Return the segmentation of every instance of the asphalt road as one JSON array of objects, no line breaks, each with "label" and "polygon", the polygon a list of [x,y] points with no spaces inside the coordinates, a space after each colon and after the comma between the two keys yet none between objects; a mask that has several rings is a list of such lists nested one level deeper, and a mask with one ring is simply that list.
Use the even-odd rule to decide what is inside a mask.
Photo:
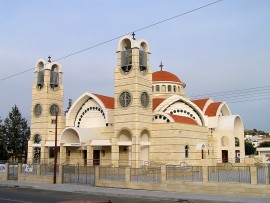
[{"label": "asphalt road", "polygon": [[[79,203],[86,202],[86,200],[91,201],[95,201],[106,202],[110,200],[113,203],[168,203],[172,203],[172,201],[166,200],[162,200],[158,199],[154,200],[149,199],[129,198],[118,196],[105,196],[90,194],[71,192],[60,192],[52,191],[38,190],[29,188],[9,187],[0,186],[0,203],[58,203],[70,201],[70,203]],[[178,201],[173,201],[174,202],[190,203],[190,201],[180,200]]]}]

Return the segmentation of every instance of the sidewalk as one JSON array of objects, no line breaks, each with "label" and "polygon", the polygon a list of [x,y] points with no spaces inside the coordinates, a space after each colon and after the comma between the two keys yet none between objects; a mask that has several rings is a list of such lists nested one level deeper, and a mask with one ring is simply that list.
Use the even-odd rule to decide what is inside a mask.
[{"label": "sidewalk", "polygon": [[41,184],[20,182],[7,180],[8,181],[0,180],[0,186],[15,187],[30,188],[42,190],[62,191],[67,192],[76,192],[96,194],[105,195],[135,197],[157,199],[163,199],[175,201],[180,200],[191,200],[215,202],[236,202],[255,203],[253,202],[260,203],[270,203],[270,196],[268,200],[268,198],[241,197],[231,196],[204,195],[183,193],[167,192],[156,191],[138,190],[127,189],[107,188],[95,187],[86,185],[60,184]]}]

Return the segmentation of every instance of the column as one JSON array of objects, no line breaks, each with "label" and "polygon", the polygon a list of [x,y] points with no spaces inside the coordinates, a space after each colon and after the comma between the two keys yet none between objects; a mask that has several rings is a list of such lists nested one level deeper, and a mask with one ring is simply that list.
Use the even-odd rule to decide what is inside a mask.
[{"label": "column", "polygon": [[18,163],[18,174],[21,174],[22,172],[22,164],[20,163]]},{"label": "column", "polygon": [[87,165],[89,166],[93,166],[93,147],[88,144],[87,147]]},{"label": "column", "polygon": [[132,162],[131,166],[134,168],[139,168],[140,166],[140,138],[138,137],[133,137],[132,140]]},{"label": "column", "polygon": [[6,175],[5,176],[5,180],[8,180],[9,174],[9,163],[6,163],[6,167],[5,165],[6,169],[6,172],[5,170]]},{"label": "column", "polygon": [[251,166],[250,169],[251,180],[251,184],[257,184],[257,167],[255,166]]},{"label": "column", "polygon": [[111,154],[111,164],[112,164],[116,167],[118,167],[119,161],[119,149],[118,142],[118,138],[112,138]]},{"label": "column", "polygon": [[208,166],[202,166],[203,180],[203,182],[208,182]]},{"label": "column", "polygon": [[59,184],[63,184],[63,165],[59,165],[59,172],[58,179],[57,183]]},{"label": "column", "polygon": [[28,141],[28,146],[27,159],[27,163],[30,163],[28,162],[33,163],[34,161],[34,147],[32,147],[33,143],[33,141],[31,140]]},{"label": "column", "polygon": [[161,166],[161,182],[163,182],[167,180],[166,175],[167,174],[166,171],[166,166],[162,165],[164,166]]},{"label": "column", "polygon": [[66,160],[67,162],[66,157],[66,147],[63,146],[63,144],[60,144],[60,164],[59,162],[60,165],[65,164],[66,164]]}]

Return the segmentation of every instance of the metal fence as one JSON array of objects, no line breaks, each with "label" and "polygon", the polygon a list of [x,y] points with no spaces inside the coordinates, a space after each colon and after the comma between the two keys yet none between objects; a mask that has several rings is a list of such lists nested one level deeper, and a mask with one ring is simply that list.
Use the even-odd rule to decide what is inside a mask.
[{"label": "metal fence", "polygon": [[8,179],[9,180],[18,180],[18,164],[9,164]]},{"label": "metal fence", "polygon": [[260,184],[270,184],[270,164],[267,165],[257,166],[257,183]]},{"label": "metal fence", "polygon": [[102,165],[99,169],[99,179],[104,180],[112,180],[119,181],[123,181],[127,180],[125,178],[125,167],[115,167],[112,165],[113,166],[102,167]]},{"label": "metal fence", "polygon": [[[54,174],[54,164],[48,163],[50,164],[40,164],[40,175],[44,175],[53,176]],[[58,176],[59,172],[59,165],[56,165],[56,176]]]},{"label": "metal fence", "polygon": [[166,168],[166,179],[172,181],[188,181],[201,182],[203,181],[203,177],[202,166],[191,166],[185,165],[187,166],[175,165],[167,165]]},{"label": "metal fence", "polygon": [[90,166],[72,165],[64,165],[63,168],[63,183],[82,184],[95,185],[95,168],[94,166]]},{"label": "metal fence", "polygon": [[161,167],[153,167],[143,166],[145,167],[137,168],[131,168],[130,175],[130,180],[134,182],[161,182]]},{"label": "metal fence", "polygon": [[223,166],[209,166],[208,169],[208,181],[211,182],[234,182],[245,183],[249,183],[251,182],[251,178],[250,167],[243,166],[241,167],[233,166],[232,164],[228,163]]}]

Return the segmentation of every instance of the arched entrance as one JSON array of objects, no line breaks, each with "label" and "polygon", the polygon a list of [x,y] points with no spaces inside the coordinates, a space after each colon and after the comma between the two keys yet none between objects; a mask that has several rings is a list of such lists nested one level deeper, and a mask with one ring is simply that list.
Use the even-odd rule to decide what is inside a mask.
[{"label": "arched entrance", "polygon": [[143,163],[144,164],[148,164],[149,160],[149,148],[150,144],[149,140],[150,134],[148,130],[143,130],[141,134],[140,141],[140,159]]},{"label": "arched entrance", "polygon": [[132,141],[132,136],[129,130],[125,129],[120,131],[118,140],[119,150],[119,166],[127,166],[131,165],[131,157],[132,149],[131,151]]},{"label": "arched entrance", "polygon": [[110,144],[109,140],[102,140],[98,131],[94,129],[67,127],[62,133],[60,139],[61,148],[60,149],[60,154],[61,162],[64,163],[86,165],[100,165],[100,150],[105,142]]}]

